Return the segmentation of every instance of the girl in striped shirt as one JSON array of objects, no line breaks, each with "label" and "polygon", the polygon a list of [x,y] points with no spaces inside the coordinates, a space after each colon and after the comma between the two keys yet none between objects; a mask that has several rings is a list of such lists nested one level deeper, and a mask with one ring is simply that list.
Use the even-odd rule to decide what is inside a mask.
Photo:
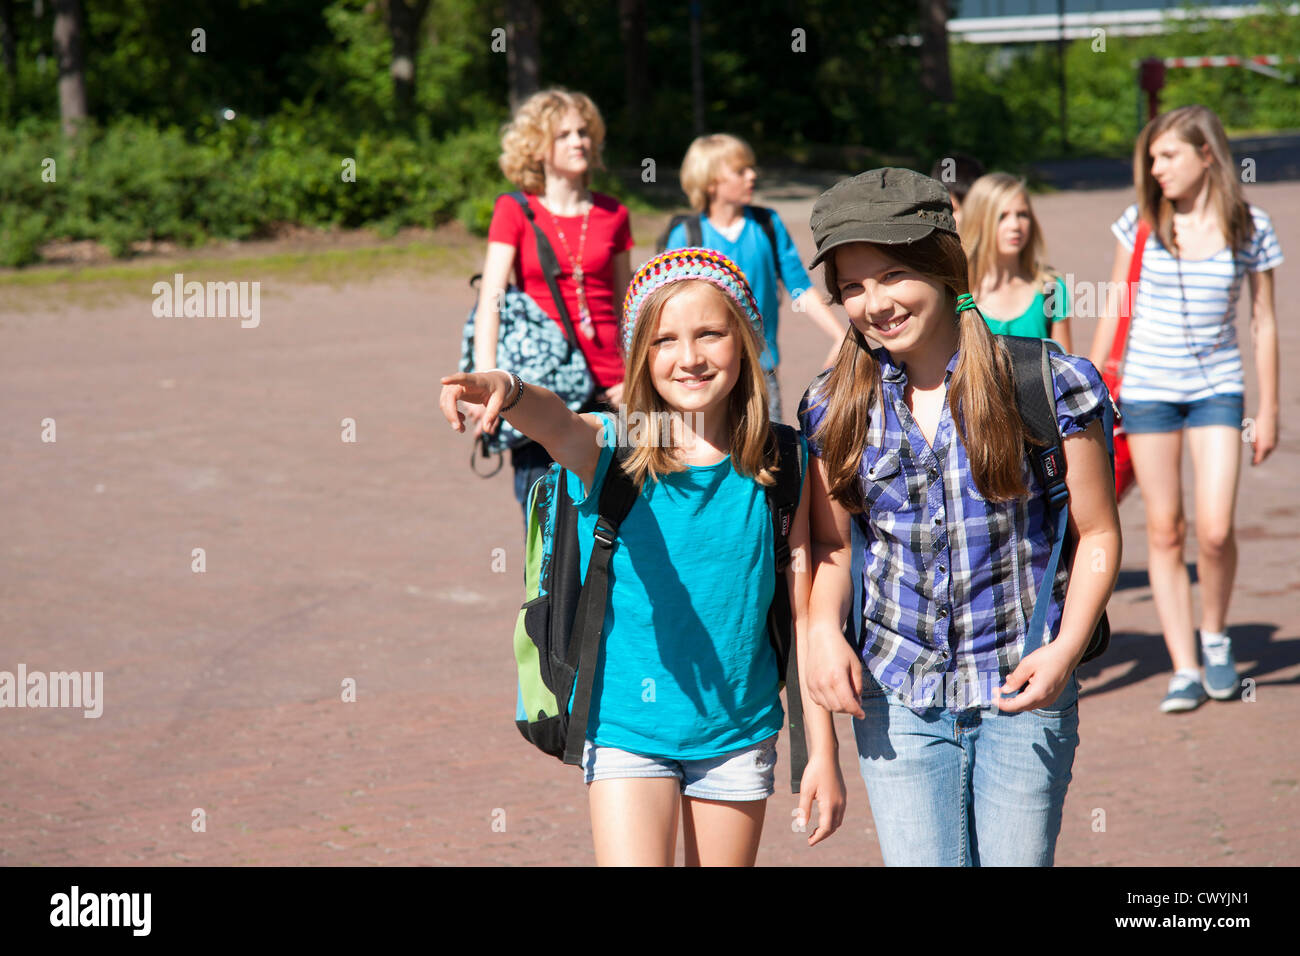
[{"label": "girl in striped shirt", "polygon": [[[886,865],[1051,865],[1078,737],[1078,685],[1074,674],[1119,574],[1120,537],[1110,465],[1101,420],[1110,396],[1088,360],[1055,352],[1050,359],[1055,411],[1067,467],[1071,527],[1079,543],[1054,579],[1039,648],[1029,651],[1033,606],[1053,549],[1043,488],[1029,466],[1008,356],[975,308],[967,308],[967,265],[942,184],[908,170],[890,168],[861,174],[821,195],[811,221],[828,290],[853,323],[833,368],[811,385],[799,413],[815,464],[809,469],[814,570],[806,643],[798,649],[809,700],[829,710],[854,714],[858,755]],[[854,608],[850,522],[856,522],[865,548],[862,602]],[[852,612],[863,636],[858,653],[841,635],[841,625]]]},{"label": "girl in striped shirt", "polygon": [[[1156,608],[1175,671],[1159,709],[1167,713],[1195,709],[1210,696],[1225,700],[1236,696],[1239,681],[1225,622],[1237,563],[1233,521],[1244,428],[1244,380],[1235,319],[1242,291],[1249,288],[1254,353],[1260,397],[1253,423],[1253,464],[1259,465],[1276,446],[1278,426],[1278,343],[1274,309],[1273,270],[1283,259],[1268,214],[1246,202],[1222,126],[1213,112],[1201,106],[1186,106],[1158,116],[1141,132],[1135,148],[1134,166],[1138,200],[1112,226],[1117,242],[1111,288],[1118,291],[1125,284],[1140,220],[1148,224],[1118,399],[1129,441],[1136,480],[1146,508],[1150,583]],[[1200,642],[1205,668],[1204,685],[1198,667],[1190,579],[1183,557],[1186,532],[1181,479],[1184,440],[1192,453],[1198,566],[1202,603]],[[1090,354],[1095,365],[1106,361],[1116,331],[1118,302],[1113,298],[1098,324]]]}]

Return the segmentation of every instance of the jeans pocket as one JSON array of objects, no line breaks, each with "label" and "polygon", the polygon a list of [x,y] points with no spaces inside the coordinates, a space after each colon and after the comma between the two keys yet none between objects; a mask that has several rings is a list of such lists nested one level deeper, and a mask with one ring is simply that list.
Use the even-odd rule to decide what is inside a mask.
[{"label": "jeans pocket", "polygon": [[884,687],[864,665],[862,673],[863,677],[862,682],[862,688],[860,699],[864,701],[870,699],[878,697],[884,697],[886,692]]},{"label": "jeans pocket", "polygon": [[1038,716],[1048,718],[1060,718],[1076,710],[1078,705],[1078,679],[1072,672],[1065,687],[1054,701],[1044,708],[1032,709],[1030,712]]}]

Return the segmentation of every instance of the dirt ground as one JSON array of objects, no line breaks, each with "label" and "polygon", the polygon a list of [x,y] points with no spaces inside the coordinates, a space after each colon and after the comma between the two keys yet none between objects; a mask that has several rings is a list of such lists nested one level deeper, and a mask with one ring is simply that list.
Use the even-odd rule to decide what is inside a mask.
[{"label": "dirt ground", "polygon": [[[486,481],[470,472],[468,445],[436,413],[437,376],[454,370],[469,293],[461,272],[431,273],[416,256],[399,270],[344,282],[306,281],[216,265],[186,279],[261,281],[261,324],[245,329],[238,318],[156,318],[151,287],[174,272],[164,260],[134,288],[86,300],[86,290],[66,289],[65,305],[6,289],[0,348],[0,670],[103,672],[103,716],[87,720],[79,709],[3,709],[0,719],[0,862],[8,865],[359,864],[588,864],[593,861],[585,793],[578,773],[532,750],[514,730],[515,675],[509,640],[521,595],[521,532],[508,469]],[[1241,559],[1230,622],[1242,671],[1254,682],[1254,701],[1210,704],[1181,717],[1157,713],[1170,668],[1146,581],[1142,500],[1135,494],[1123,504],[1124,572],[1109,611],[1117,633],[1108,655],[1084,669],[1081,739],[1056,858],[1061,865],[1272,865],[1299,861],[1300,581],[1296,492],[1300,349],[1294,294],[1300,251],[1300,182],[1250,185],[1248,197],[1271,213],[1287,257],[1276,282],[1282,349],[1282,446],[1262,468],[1244,465],[1237,522]],[[790,824],[794,800],[782,789],[769,804],[760,864],[880,864],[848,718],[836,719],[850,806],[841,832],[811,851]],[[1131,200],[1127,190],[1056,193],[1036,200],[1052,263],[1081,282],[1107,279],[1115,244],[1107,227]],[[785,406],[792,408],[826,350],[824,338],[788,306],[782,320]],[[792,183],[765,190],[806,254],[812,190]],[[639,222],[634,263],[647,257],[659,222]],[[1256,408],[1253,365],[1247,350],[1248,415]],[[1075,320],[1076,342],[1090,342],[1092,320]],[[344,419],[354,419],[356,442],[343,441]]]}]

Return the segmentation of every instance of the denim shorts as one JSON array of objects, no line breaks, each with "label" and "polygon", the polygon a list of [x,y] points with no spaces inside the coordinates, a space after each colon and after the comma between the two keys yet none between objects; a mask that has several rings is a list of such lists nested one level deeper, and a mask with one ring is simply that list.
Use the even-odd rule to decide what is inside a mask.
[{"label": "denim shorts", "polygon": [[932,706],[917,714],[873,681],[867,683],[861,703],[866,720],[853,720],[860,762],[884,862],[890,866],[1051,866],[1062,822],[1062,812],[1078,741],[1078,683],[1073,674],[1059,697],[1044,708],[1015,713],[979,707],[956,712]]},{"label": "denim shorts", "polygon": [[716,757],[683,760],[639,755],[614,748],[594,745],[591,740],[586,740],[582,760],[586,784],[602,779],[644,777],[677,777],[682,795],[689,797],[722,801],[749,801],[766,799],[775,793],[776,734],[763,741]]},{"label": "denim shorts", "polygon": [[1176,432],[1186,428],[1213,426],[1228,426],[1241,430],[1244,414],[1244,394],[1218,394],[1192,402],[1120,401],[1124,431],[1129,434],[1161,433]]}]

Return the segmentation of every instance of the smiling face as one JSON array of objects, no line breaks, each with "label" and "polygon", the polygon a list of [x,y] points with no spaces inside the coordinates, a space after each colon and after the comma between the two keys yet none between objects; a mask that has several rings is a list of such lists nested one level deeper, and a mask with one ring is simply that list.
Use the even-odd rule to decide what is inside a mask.
[{"label": "smiling face", "polygon": [[1199,150],[1172,130],[1168,130],[1157,137],[1150,143],[1149,154],[1152,160],[1151,173],[1167,199],[1175,201],[1196,196],[1202,187],[1209,167],[1212,163],[1210,147],[1207,143]]},{"label": "smiling face", "polygon": [[570,108],[555,123],[550,153],[545,159],[545,168],[548,175],[582,175],[588,171],[593,143],[587,124],[578,110]]},{"label": "smiling face", "polygon": [[934,333],[941,323],[954,323],[954,316],[946,287],[893,259],[882,247],[866,243],[852,243],[835,249],[835,279],[841,301],[853,325],[866,336],[884,346],[895,356],[904,356],[933,339]]},{"label": "smiling face", "polygon": [[665,301],[649,345],[648,362],[652,385],[670,409],[680,412],[700,412],[725,410],[728,397],[741,374],[743,346],[739,340],[736,320],[721,291],[703,281],[686,281]]},{"label": "smiling face", "polygon": [[1032,237],[1032,224],[1030,208],[1024,194],[1017,192],[1011,194],[1000,210],[996,228],[996,237],[998,256],[1006,258],[1018,258]]}]

